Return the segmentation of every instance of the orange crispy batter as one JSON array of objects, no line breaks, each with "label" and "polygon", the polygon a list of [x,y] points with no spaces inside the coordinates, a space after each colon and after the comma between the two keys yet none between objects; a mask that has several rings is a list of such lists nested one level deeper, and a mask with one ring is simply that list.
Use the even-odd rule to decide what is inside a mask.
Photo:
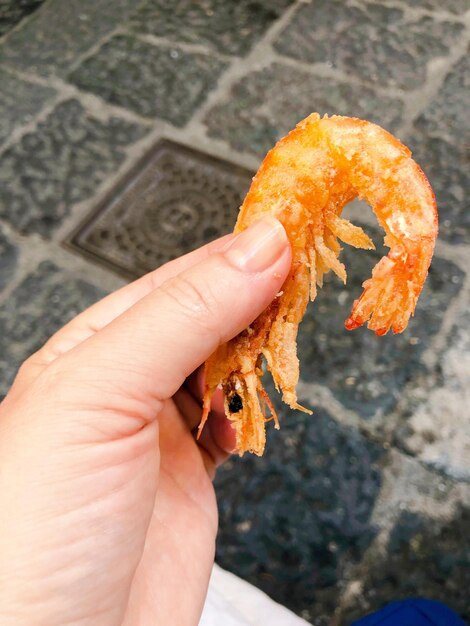
[{"label": "orange crispy batter", "polygon": [[309,299],[313,301],[327,271],[331,270],[346,283],[346,269],[339,259],[340,247],[338,240],[358,248],[371,249],[375,247],[363,230],[340,217],[344,206],[357,197],[365,199],[371,206],[385,233],[384,243],[390,248],[389,254],[378,262],[345,324],[350,331],[366,323],[378,335],[385,335],[391,327],[394,333],[403,332],[414,310],[430,265],[438,229],[436,204],[433,192],[423,172],[412,159],[410,150],[380,126],[358,119],[338,116],[322,117],[314,113],[300,123],[267,154],[242,205],[235,228],[237,234],[268,213],[280,220],[288,235],[293,252],[291,269],[280,294],[252,325],[231,341],[219,347],[206,363],[204,406],[200,432],[210,411],[211,398],[218,385],[223,387],[226,413],[236,430],[237,448],[240,455],[247,451],[262,455],[265,445],[266,404],[274,415],[277,428],[278,421],[261,381],[263,356],[283,399],[290,407],[308,411],[297,404],[296,386],[299,378],[296,338]]}]

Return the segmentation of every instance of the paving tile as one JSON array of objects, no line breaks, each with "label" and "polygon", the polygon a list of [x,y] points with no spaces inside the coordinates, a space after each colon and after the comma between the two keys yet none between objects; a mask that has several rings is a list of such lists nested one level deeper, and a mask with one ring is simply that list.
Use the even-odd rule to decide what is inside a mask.
[{"label": "paving tile", "polygon": [[378,123],[390,130],[395,130],[401,120],[402,106],[400,101],[380,96],[369,89],[352,85],[329,78],[317,76],[280,63],[274,63],[265,69],[253,72],[234,85],[227,100],[213,107],[204,120],[210,136],[226,140],[236,150],[251,152],[262,157],[279,138],[285,134],[299,121],[313,111],[321,113],[351,115],[365,118]]},{"label": "paving tile", "polygon": [[25,233],[37,232],[47,237],[69,212],[72,205],[91,196],[106,177],[112,175],[125,158],[125,147],[141,138],[146,131],[143,127],[115,118],[105,122],[89,116],[78,102],[71,100],[57,106],[44,122],[40,123],[35,131],[24,135],[18,143],[13,145],[4,152],[0,160],[0,216],[8,220],[17,231]]},{"label": "paving tile", "polygon": [[435,99],[417,120],[416,126],[427,133],[436,133],[449,138],[458,144],[470,141],[470,130],[468,126],[468,96],[470,92],[470,47],[466,55],[454,66],[444,82]]},{"label": "paving tile", "polygon": [[97,54],[88,59],[75,71],[69,77],[70,81],[82,89],[95,93],[110,103],[126,107],[144,116],[162,118],[178,126],[183,126],[189,119],[194,111],[204,100],[227,65],[219,60],[209,55],[184,52],[176,48],[158,47],[138,40],[132,37],[120,35],[115,37],[104,45]]},{"label": "paving tile", "polygon": [[350,624],[351,620],[360,618],[366,613],[380,608],[385,604],[391,601],[413,597],[421,597],[442,601],[459,614],[465,621],[470,618],[468,591],[470,584],[470,546],[468,530],[470,523],[470,508],[459,505],[449,521],[437,521],[419,513],[403,511],[392,531],[384,554],[377,553],[374,558],[368,561],[364,578],[360,583],[361,591],[341,616],[341,623]]},{"label": "paving tile", "polygon": [[[345,245],[342,254],[348,273],[348,283],[344,288],[337,278],[328,275],[329,279],[320,291],[314,304],[309,306],[299,332],[299,354],[302,380],[324,384],[348,408],[356,411],[360,417],[366,420],[373,418],[386,425],[386,415],[394,409],[406,383],[419,373],[427,374],[421,356],[439,330],[447,308],[461,288],[464,278],[463,272],[452,263],[440,258],[434,258],[427,280],[417,306],[416,313],[403,334],[378,337],[366,327],[346,332],[343,321],[348,317],[353,301],[362,292],[361,283],[371,275],[371,269],[381,255],[377,252],[356,251]],[[367,228],[376,243],[380,243],[381,237]]]},{"label": "paving tile", "polygon": [[47,261],[41,263],[37,269],[25,278],[0,308],[0,377],[0,396],[7,392],[21,363],[31,354],[41,347],[52,334],[80,312],[103,296],[104,292],[98,288],[81,280],[72,278],[51,262]]},{"label": "paving tile", "polygon": [[16,126],[19,126],[31,120],[35,114],[39,113],[45,103],[55,95],[55,91],[51,88],[32,83],[21,79],[0,67],[0,82],[1,86],[0,97],[0,144],[9,136]]},{"label": "paving tile", "polygon": [[18,257],[18,247],[10,241],[0,228],[0,293],[13,277],[16,269]]},{"label": "paving tile", "polygon": [[470,214],[468,196],[468,190],[470,186],[470,157],[468,145],[465,141],[449,141],[436,137],[431,136],[416,129],[411,135],[407,143],[413,152],[413,156],[423,169],[429,179],[435,193],[439,212],[439,237],[453,243],[470,243]]},{"label": "paving tile", "polygon": [[235,458],[220,468],[215,483],[219,507],[219,530],[216,560],[223,566],[260,587],[272,597],[318,625],[330,624],[323,619],[332,614],[336,606],[339,581],[347,568],[358,561],[377,531],[369,519],[381,484],[380,464],[384,461],[384,450],[355,431],[340,425],[325,411],[316,408],[313,416],[291,412],[279,431],[269,428],[266,452],[262,459],[247,455],[241,459]]},{"label": "paving tile", "polygon": [[51,74],[61,74],[85,52],[126,18],[135,7],[135,0],[54,0],[50,0],[4,42],[0,46],[0,62],[5,62],[17,68],[46,75]]},{"label": "paving tile", "polygon": [[31,14],[41,6],[44,0],[0,0],[0,36],[2,36],[11,30],[19,22],[25,17]]},{"label": "paving tile", "polygon": [[315,2],[301,6],[290,23],[274,43],[278,52],[306,62],[322,62],[362,79],[375,83],[406,89],[416,89],[425,82],[427,63],[433,58],[445,56],[463,31],[463,25],[455,22],[436,21],[429,17],[407,18],[403,9],[388,7],[374,3],[362,3],[355,6],[347,6],[340,0],[315,0]]},{"label": "paving tile", "polygon": [[228,2],[224,0],[206,0],[196,3],[189,0],[145,0],[131,19],[132,28],[138,32],[149,33],[177,42],[187,42],[208,45],[221,53],[239,55],[245,55],[267,29],[282,13],[285,8],[291,4],[293,0],[240,0],[236,2]]},{"label": "paving tile", "polygon": [[395,430],[396,443],[410,453],[432,467],[458,480],[470,481],[470,425],[467,411],[462,409],[470,406],[470,392],[468,382],[470,378],[470,316],[468,309],[457,317],[448,340],[448,347],[439,360],[435,374],[426,385],[426,380],[414,390],[413,403],[403,416],[403,425]]},{"label": "paving tile", "polygon": [[135,278],[232,230],[237,217],[239,208],[250,185],[253,173],[226,162],[166,140],[157,143],[130,175],[124,178],[101,206],[94,209],[89,219],[71,238],[70,244],[76,249],[104,262],[125,275]]}]

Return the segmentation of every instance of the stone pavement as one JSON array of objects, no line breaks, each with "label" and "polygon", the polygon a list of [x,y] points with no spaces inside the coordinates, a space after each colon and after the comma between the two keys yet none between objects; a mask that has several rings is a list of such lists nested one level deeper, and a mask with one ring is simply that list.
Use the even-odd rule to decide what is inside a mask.
[{"label": "stone pavement", "polygon": [[[263,589],[316,626],[342,625],[393,598],[421,595],[443,600],[468,619],[470,578],[470,456],[469,409],[470,339],[469,294],[470,240],[468,124],[470,0],[381,0],[198,0],[0,0],[0,393],[6,393],[19,363],[63,323],[124,281],[92,257],[77,254],[63,244],[87,215],[103,201],[160,138],[166,138],[253,171],[272,143],[310,111],[349,114],[379,122],[409,144],[435,189],[440,210],[440,236],[433,265],[414,318],[403,335],[379,339],[364,329],[347,334],[342,323],[378,255],[345,249],[349,280],[345,290],[332,276],[302,324],[299,345],[302,364],[301,399],[315,410],[312,417],[282,409],[282,431],[270,433],[265,457],[230,460],[215,480],[221,509],[217,562]],[[380,243],[380,237],[368,208],[356,202],[348,212]],[[122,232],[116,234],[117,245],[130,246]],[[209,222],[199,226],[209,238]],[[229,215],[218,227],[229,229]],[[137,275],[145,263],[128,271]]]}]

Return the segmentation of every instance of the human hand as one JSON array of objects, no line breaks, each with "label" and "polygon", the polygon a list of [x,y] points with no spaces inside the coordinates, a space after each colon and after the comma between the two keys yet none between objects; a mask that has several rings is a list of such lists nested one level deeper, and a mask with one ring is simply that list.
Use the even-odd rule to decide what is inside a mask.
[{"label": "human hand", "polygon": [[219,398],[199,441],[192,436],[201,416],[200,391],[196,370],[219,344],[238,334],[266,307],[280,289],[290,266],[290,248],[281,224],[269,217],[236,237],[228,236],[166,265],[105,298],[70,322],[24,363],[0,410],[0,625],[5,626],[148,626],[197,626],[213,561],[218,512],[211,480],[217,466],[234,446],[234,436]]}]

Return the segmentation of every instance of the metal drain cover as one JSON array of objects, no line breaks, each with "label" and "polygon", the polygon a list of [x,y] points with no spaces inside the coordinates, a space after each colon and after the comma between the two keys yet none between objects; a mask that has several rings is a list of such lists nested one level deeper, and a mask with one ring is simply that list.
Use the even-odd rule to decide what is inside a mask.
[{"label": "metal drain cover", "polygon": [[241,204],[251,182],[252,172],[167,140],[161,140],[132,172],[121,181],[101,204],[93,210],[86,220],[65,242],[69,246],[129,277],[137,277],[232,230]]}]

